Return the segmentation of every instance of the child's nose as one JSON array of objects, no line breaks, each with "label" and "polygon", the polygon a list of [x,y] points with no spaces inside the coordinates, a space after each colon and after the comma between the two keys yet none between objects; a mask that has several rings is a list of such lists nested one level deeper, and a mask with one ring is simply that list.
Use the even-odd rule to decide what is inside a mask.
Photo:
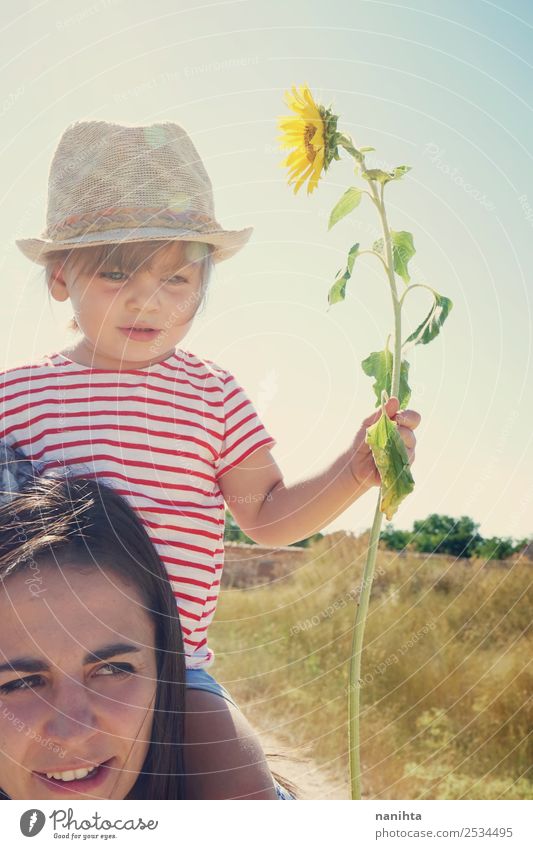
[{"label": "child's nose", "polygon": [[160,289],[160,283],[158,278],[148,274],[141,274],[133,276],[130,280],[130,285],[127,290],[128,294],[128,305],[136,309],[146,311],[155,311],[159,309]]}]

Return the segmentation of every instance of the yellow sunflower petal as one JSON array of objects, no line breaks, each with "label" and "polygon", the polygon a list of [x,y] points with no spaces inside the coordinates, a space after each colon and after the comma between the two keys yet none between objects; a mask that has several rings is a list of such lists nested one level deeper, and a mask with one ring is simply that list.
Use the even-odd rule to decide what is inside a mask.
[{"label": "yellow sunflower petal", "polygon": [[313,166],[314,165],[310,164],[307,170],[305,170],[301,176],[297,181],[294,189],[295,193],[298,191],[305,180],[311,174],[313,170]]},{"label": "yellow sunflower petal", "polygon": [[285,165],[288,167],[292,166],[292,164],[300,160],[306,161],[304,156],[303,158],[299,149],[293,151],[286,157],[285,161]]},{"label": "yellow sunflower petal", "polygon": [[318,185],[319,180],[321,171],[322,169],[322,165],[314,168],[314,173],[309,180],[307,190],[307,194],[311,194]]},{"label": "yellow sunflower petal", "polygon": [[308,194],[314,191],[323,172],[326,149],[326,129],[324,112],[315,101],[309,87],[306,83],[297,88],[294,84],[290,91],[285,92],[284,98],[293,115],[278,116],[278,125],[280,132],[278,139],[280,147],[291,151],[284,160],[283,164],[288,170],[289,185],[296,181],[295,193],[299,190],[304,182],[308,180]]}]

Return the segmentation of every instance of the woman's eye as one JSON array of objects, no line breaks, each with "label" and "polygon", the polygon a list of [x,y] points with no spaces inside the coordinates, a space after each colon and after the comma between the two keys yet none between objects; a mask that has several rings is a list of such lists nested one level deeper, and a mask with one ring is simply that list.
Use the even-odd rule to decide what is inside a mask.
[{"label": "woman's eye", "polygon": [[23,678],[18,678],[0,686],[0,693],[7,694],[17,691],[28,689],[34,689],[42,684],[42,678],[38,675],[33,675]]},{"label": "woman's eye", "polygon": [[98,676],[118,676],[130,674],[134,672],[134,667],[128,663],[107,663],[97,669],[95,674]]}]

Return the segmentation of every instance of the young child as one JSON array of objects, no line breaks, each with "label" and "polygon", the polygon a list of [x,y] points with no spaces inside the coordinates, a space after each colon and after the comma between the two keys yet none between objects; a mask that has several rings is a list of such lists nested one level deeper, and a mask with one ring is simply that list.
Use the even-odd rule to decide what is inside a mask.
[{"label": "young child", "polygon": [[[176,123],[130,126],[89,120],[66,128],[50,165],[47,227],[41,238],[16,240],[27,258],[45,266],[48,288],[54,300],[71,302],[79,335],[75,345],[0,374],[1,400],[0,437],[25,454],[41,471],[66,465],[72,473],[101,479],[127,498],[141,518],[165,566],[175,596],[183,631],[187,671],[186,763],[190,798],[278,798],[259,740],[228,693],[208,671],[215,657],[208,644],[208,629],[216,610],[223,564],[224,501],[244,532],[259,543],[275,546],[296,542],[322,529],[380,479],[364,437],[366,428],[380,417],[379,410],[364,420],[352,444],[324,471],[288,487],[271,453],[274,442],[236,378],[223,368],[180,347],[205,296],[212,264],[228,259],[245,245],[253,229],[225,231],[215,218],[211,181],[188,134]],[[412,463],[420,415],[412,410],[398,414],[398,399],[390,398],[386,411],[396,422]]]}]

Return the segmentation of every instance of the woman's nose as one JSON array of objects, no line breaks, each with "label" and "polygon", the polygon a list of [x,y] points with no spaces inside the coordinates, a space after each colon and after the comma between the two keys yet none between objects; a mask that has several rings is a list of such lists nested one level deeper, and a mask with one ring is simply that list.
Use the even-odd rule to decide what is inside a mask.
[{"label": "woman's nose", "polygon": [[84,685],[71,680],[67,686],[63,686],[53,696],[48,705],[48,716],[43,729],[45,736],[64,745],[73,745],[90,738],[98,731],[97,718],[92,702],[93,695]]}]

